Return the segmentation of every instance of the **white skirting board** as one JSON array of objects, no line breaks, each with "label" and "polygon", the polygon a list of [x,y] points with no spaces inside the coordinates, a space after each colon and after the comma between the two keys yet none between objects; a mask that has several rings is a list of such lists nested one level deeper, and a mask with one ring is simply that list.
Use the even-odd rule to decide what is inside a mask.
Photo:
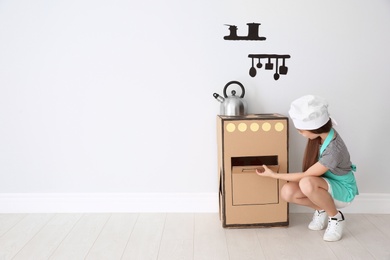
[{"label": "white skirting board", "polygon": [[[85,212],[190,212],[218,212],[218,193],[0,193],[0,213],[62,213]],[[346,213],[375,214],[390,214],[390,194],[380,193],[365,193],[356,197],[354,202],[349,206],[342,210]],[[308,208],[290,204],[290,212],[295,213],[308,213],[313,211]]]}]

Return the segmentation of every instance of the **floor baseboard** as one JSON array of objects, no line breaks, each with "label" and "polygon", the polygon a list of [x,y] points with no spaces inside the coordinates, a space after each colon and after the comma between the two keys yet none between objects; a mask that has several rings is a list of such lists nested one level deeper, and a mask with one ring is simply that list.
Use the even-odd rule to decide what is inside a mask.
[{"label": "floor baseboard", "polygon": [[[202,212],[218,212],[218,193],[0,193],[0,213],[52,213],[97,212]],[[381,194],[366,193],[357,196],[352,204],[342,211],[346,213],[373,214],[390,214],[390,194]],[[308,208],[290,204],[290,212],[295,213],[308,213],[313,211]]]}]

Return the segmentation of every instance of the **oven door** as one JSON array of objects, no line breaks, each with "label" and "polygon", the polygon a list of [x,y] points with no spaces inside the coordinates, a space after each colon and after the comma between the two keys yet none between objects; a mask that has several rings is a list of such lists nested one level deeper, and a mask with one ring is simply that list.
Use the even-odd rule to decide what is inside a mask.
[{"label": "oven door", "polygon": [[[271,178],[258,176],[256,172],[257,167],[258,168],[262,166],[251,165],[249,166],[232,166],[232,190],[233,206],[249,205],[279,204],[279,180]],[[279,172],[279,165],[269,165],[268,167],[275,172]]]}]

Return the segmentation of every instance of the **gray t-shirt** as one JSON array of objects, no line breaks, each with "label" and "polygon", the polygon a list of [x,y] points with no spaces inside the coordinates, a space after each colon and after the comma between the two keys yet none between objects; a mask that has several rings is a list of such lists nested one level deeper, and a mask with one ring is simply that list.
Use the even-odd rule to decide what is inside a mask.
[{"label": "gray t-shirt", "polygon": [[344,175],[351,171],[351,166],[352,164],[350,160],[350,155],[348,150],[344,142],[338,133],[335,130],[335,137],[331,141],[327,147],[323,152],[319,160],[319,161],[323,166],[327,167],[330,171],[336,175]]}]

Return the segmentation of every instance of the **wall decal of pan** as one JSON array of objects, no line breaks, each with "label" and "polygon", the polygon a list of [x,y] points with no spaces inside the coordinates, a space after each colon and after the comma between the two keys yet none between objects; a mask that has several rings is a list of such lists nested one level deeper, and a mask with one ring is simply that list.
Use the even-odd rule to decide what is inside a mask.
[{"label": "wall decal of pan", "polygon": [[[257,69],[255,68],[261,69],[263,66],[263,62],[262,64],[261,59],[265,59],[267,60],[264,66],[266,71],[267,70],[271,70],[275,69],[274,77],[275,81],[279,79],[280,75],[286,75],[288,71],[288,68],[285,63],[285,60],[290,58],[292,56],[288,55],[268,54],[249,54],[248,57],[251,58],[252,65],[249,71],[249,75],[252,77],[255,77],[257,73]],[[282,63],[279,67],[279,58],[282,62]],[[273,62],[272,64],[272,59],[274,59],[275,65],[275,67]],[[255,65],[255,59],[257,59],[256,67]]]},{"label": "wall decal of pan", "polygon": [[262,24],[258,23],[247,23],[248,27],[248,35],[244,36],[239,36],[237,35],[237,31],[238,27],[236,25],[232,25],[224,24],[230,27],[229,28],[230,34],[224,37],[225,40],[247,40],[258,41],[262,41],[266,40],[266,37],[259,36],[259,26]]}]

